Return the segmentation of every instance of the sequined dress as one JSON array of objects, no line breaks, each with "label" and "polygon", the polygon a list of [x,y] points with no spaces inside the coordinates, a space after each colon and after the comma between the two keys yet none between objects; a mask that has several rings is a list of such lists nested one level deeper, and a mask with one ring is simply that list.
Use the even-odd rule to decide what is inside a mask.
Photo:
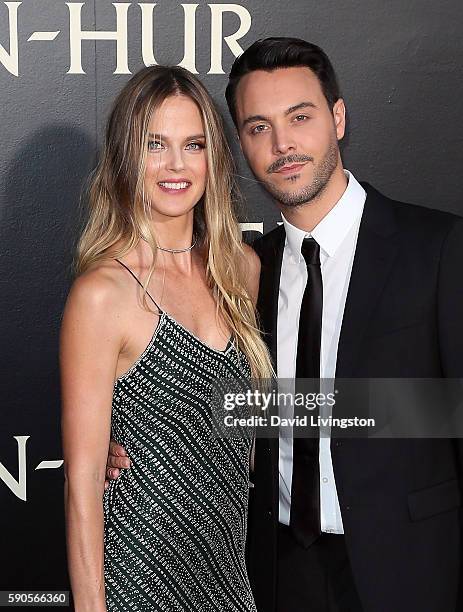
[{"label": "sequined dress", "polygon": [[104,562],[106,603],[108,611],[256,612],[245,565],[245,549],[249,479],[250,436],[229,439],[217,436],[213,408],[214,382],[219,378],[250,377],[249,365],[243,353],[230,341],[223,352],[208,346],[160,308],[160,316],[149,344],[130,370],[115,381],[112,407],[111,436],[125,448],[132,463],[104,492]]}]

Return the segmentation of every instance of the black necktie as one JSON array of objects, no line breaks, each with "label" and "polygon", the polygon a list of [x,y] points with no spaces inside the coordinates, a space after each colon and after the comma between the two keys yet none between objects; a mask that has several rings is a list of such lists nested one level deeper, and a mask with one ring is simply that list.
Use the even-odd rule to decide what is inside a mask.
[{"label": "black necktie", "polygon": [[[312,429],[312,437],[303,437],[303,430],[293,440],[293,470],[291,494],[290,526],[296,540],[307,549],[321,534],[320,523],[319,453],[319,438]],[[320,260],[320,247],[313,238],[304,238],[301,251],[307,266],[308,278],[301,305],[298,337],[296,367],[296,379],[315,379],[315,392],[319,393],[321,333],[323,294]],[[315,411],[303,410],[310,420],[310,414],[316,415]],[[296,380],[296,392],[301,387]],[[305,391],[313,391],[305,386]]]}]

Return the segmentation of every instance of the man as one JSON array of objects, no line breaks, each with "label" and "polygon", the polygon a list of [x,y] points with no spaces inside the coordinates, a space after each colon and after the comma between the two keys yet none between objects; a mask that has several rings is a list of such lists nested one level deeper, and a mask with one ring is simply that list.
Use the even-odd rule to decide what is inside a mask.
[{"label": "man", "polygon": [[[463,286],[460,269],[463,262],[463,219],[449,214],[392,201],[368,185],[361,185],[343,167],[338,145],[345,131],[345,109],[331,62],[319,47],[298,39],[272,38],[254,43],[232,66],[226,97],[244,155],[256,177],[271,194],[283,216],[283,224],[253,244],[262,261],[259,308],[262,325],[279,378],[420,378],[461,377],[463,369]],[[249,524],[249,573],[259,612],[363,611],[368,612],[454,612],[458,607],[461,568],[460,475],[459,445],[450,439],[326,439],[257,439]],[[121,468],[123,461],[111,458],[110,465]]]}]

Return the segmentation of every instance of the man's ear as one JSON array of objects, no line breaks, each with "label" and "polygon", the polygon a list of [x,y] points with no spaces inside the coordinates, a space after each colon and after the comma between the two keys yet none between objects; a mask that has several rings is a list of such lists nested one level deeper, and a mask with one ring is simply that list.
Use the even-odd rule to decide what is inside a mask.
[{"label": "man's ear", "polygon": [[340,140],[344,137],[346,124],[346,110],[343,98],[339,98],[334,105],[332,110],[337,139]]}]

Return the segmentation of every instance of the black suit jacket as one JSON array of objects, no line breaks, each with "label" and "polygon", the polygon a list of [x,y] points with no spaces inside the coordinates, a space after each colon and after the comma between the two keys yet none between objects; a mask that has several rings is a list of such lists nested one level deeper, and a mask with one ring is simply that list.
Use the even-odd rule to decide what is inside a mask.
[{"label": "black suit jacket", "polygon": [[[461,572],[461,459],[459,442],[448,439],[331,439],[331,451],[347,546],[354,576],[365,612],[456,612]],[[390,200],[365,183],[367,197],[360,227],[339,342],[336,372],[338,378],[363,377],[426,378],[463,377],[463,218],[451,214]],[[278,440],[258,439],[256,445],[254,484],[250,501],[248,536],[248,569],[259,612],[276,611],[278,499]],[[277,355],[276,334],[279,283],[285,236],[285,229],[281,226],[253,243],[262,265],[258,307],[262,328],[275,364]]]}]

